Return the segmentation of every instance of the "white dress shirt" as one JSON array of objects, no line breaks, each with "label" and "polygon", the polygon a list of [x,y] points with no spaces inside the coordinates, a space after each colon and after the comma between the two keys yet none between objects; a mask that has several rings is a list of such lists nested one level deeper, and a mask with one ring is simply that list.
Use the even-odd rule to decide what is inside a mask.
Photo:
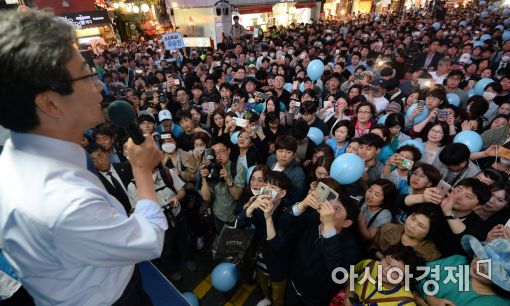
[{"label": "white dress shirt", "polygon": [[128,218],[123,207],[114,197],[108,194],[98,178],[86,168],[86,153],[78,144],[38,135],[13,132],[0,157],[0,247],[37,305],[111,305],[121,296],[132,275],[135,263],[159,257],[161,253],[167,222],[158,204],[148,200],[140,200],[133,214]]},{"label": "white dress shirt", "polygon": [[[110,165],[110,169],[106,172],[101,171],[97,171],[106,178],[105,179],[109,181],[112,185],[113,186],[115,186],[110,176],[109,174],[108,176],[108,172],[111,172],[112,176],[118,181],[126,194],[127,194],[127,190],[121,178],[115,169],[112,165]],[[136,204],[136,201],[135,202]]]}]

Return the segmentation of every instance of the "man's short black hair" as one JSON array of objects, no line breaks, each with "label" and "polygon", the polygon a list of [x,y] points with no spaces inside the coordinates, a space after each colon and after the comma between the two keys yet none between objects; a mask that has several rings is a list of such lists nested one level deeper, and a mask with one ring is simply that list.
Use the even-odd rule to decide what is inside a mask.
[{"label": "man's short black hair", "polygon": [[99,151],[106,152],[106,150],[101,146],[94,142],[93,142],[89,144],[85,147],[85,149],[89,155],[94,153],[95,152]]},{"label": "man's short black hair", "polygon": [[280,188],[288,192],[292,187],[293,186],[292,182],[287,175],[283,172],[276,171],[272,171],[267,174],[266,178],[267,182]]},{"label": "man's short black hair", "polygon": [[307,122],[302,118],[301,118],[297,120],[296,120],[293,125],[292,125],[290,134],[291,134],[295,139],[300,140],[304,139],[307,135],[309,131],[309,126]]},{"label": "man's short black hair", "polygon": [[457,184],[457,188],[459,186],[469,187],[476,196],[478,200],[480,205],[483,205],[489,201],[492,195],[492,193],[489,187],[489,186],[475,178],[466,178],[462,180]]},{"label": "man's short black hair", "polygon": [[365,145],[372,146],[378,148],[382,148],[384,145],[384,141],[379,135],[371,134],[373,133],[368,133],[358,138],[358,143],[361,145]]},{"label": "man's short black hair", "polygon": [[277,138],[275,142],[275,148],[276,150],[283,149],[291,151],[295,153],[297,150],[298,145],[297,141],[293,136],[289,135],[282,135]]},{"label": "man's short black hair", "polygon": [[192,115],[190,111],[182,109],[178,111],[175,116],[175,120],[174,122],[178,123],[182,120],[186,118],[190,119],[190,120],[192,119]]},{"label": "man's short black hair", "polygon": [[461,143],[448,143],[444,148],[439,154],[439,158],[442,163],[447,166],[456,165],[469,161],[470,156],[470,152],[468,147]]},{"label": "man's short black hair", "polygon": [[114,138],[115,134],[115,132],[113,128],[112,128],[108,125],[103,123],[95,127],[93,131],[93,138],[95,139],[97,135],[105,135]]},{"label": "man's short black hair", "polygon": [[118,73],[123,73],[128,74],[128,68],[127,68],[124,66],[120,66],[117,70]]}]

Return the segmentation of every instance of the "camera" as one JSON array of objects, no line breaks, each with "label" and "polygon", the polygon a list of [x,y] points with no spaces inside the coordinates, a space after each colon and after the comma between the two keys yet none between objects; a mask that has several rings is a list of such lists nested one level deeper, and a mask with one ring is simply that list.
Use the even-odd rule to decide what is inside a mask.
[{"label": "camera", "polygon": [[205,168],[209,171],[209,175],[206,178],[207,181],[212,183],[219,182],[220,180],[220,171],[222,168],[222,164],[218,163],[215,157],[215,153],[214,149],[205,149],[204,154],[204,158],[206,162]]}]

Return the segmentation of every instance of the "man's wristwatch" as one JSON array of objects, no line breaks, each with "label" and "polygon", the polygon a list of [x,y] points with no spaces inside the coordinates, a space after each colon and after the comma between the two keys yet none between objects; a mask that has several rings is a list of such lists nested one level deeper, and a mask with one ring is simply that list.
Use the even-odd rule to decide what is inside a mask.
[{"label": "man's wristwatch", "polygon": [[450,215],[445,216],[446,220],[454,220],[459,218],[452,212]]}]

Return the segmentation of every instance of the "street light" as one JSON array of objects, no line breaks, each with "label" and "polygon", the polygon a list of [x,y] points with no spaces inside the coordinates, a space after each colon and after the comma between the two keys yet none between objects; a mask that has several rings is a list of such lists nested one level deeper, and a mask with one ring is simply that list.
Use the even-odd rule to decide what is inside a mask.
[{"label": "street light", "polygon": [[141,8],[142,12],[146,13],[149,12],[150,8],[148,4],[144,3],[141,5]]},{"label": "street light", "polygon": [[132,8],[133,13],[138,14],[140,12],[140,8],[138,6],[134,5]]}]

